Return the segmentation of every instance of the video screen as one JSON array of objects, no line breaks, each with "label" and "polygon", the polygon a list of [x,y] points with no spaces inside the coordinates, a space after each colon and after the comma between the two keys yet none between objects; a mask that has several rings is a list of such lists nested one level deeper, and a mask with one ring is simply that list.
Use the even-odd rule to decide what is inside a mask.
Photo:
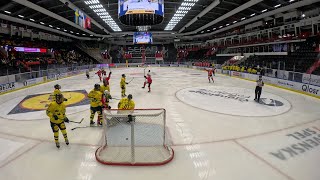
[{"label": "video screen", "polygon": [[152,44],[153,40],[152,39],[152,34],[149,32],[135,32],[133,38],[133,43],[136,44]]},{"label": "video screen", "polygon": [[29,53],[27,52],[31,53],[29,52],[45,53],[47,52],[47,49],[41,48],[35,48],[21,47],[14,47],[14,50],[18,52],[25,52]]},{"label": "video screen", "polygon": [[119,16],[122,16],[128,14],[157,14],[163,16],[164,14],[164,0],[119,0]]}]

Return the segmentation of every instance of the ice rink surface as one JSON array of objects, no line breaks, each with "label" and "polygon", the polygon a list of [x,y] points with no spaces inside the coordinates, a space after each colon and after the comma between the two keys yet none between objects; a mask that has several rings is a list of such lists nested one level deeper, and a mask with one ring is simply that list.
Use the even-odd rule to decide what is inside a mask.
[{"label": "ice rink surface", "polygon": [[[112,69],[111,86],[111,93],[113,97],[120,98],[120,89],[119,85],[121,74],[125,73],[128,81],[133,80],[127,87],[127,95],[132,94],[137,108],[165,108],[167,112],[167,130],[170,136],[175,155],[173,161],[163,166],[153,167],[130,167],[108,166],[98,163],[95,158],[95,151],[99,146],[100,140],[103,133],[101,128],[87,128],[71,131],[77,124],[67,123],[67,128],[70,145],[66,146],[60,133],[61,148],[57,149],[53,141],[53,136],[48,119],[43,111],[30,112],[14,114],[7,114],[28,95],[52,92],[54,84],[60,83],[63,91],[85,90],[88,94],[94,84],[99,82],[98,77],[91,73],[91,79],[87,80],[84,74],[20,90],[0,96],[0,180],[50,180],[63,179],[90,180],[121,179],[139,180],[148,179],[159,180],[167,179],[174,180],[206,180],[316,180],[320,179],[319,165],[320,159],[320,100],[315,98],[269,86],[263,88],[261,104],[253,102],[255,83],[222,75],[215,76],[215,83],[208,83],[206,71],[181,68],[160,68],[150,67],[153,81],[151,94],[141,87],[144,81],[143,74],[143,68],[132,68]],[[67,115],[70,120],[78,121],[84,117],[83,125],[89,125],[89,105],[84,105],[67,108]],[[118,100],[112,100],[111,105],[113,109],[117,106]]]}]

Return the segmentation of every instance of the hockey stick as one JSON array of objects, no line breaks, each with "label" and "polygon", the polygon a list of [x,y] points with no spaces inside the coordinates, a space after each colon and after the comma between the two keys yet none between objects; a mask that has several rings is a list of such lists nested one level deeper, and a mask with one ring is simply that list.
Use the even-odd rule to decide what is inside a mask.
[{"label": "hockey stick", "polygon": [[112,98],[112,99],[117,100],[121,100],[121,99],[113,97]]},{"label": "hockey stick", "polygon": [[75,127],[71,129],[72,131],[76,129],[85,128],[90,128],[99,127],[103,127],[101,126],[85,126],[81,127]]},{"label": "hockey stick", "polygon": [[145,75],[145,71],[147,67],[145,67],[144,70],[144,77]]},{"label": "hockey stick", "polygon": [[69,122],[81,124],[84,119],[83,117],[81,120],[82,121],[76,122],[78,121],[73,121],[69,120]]},{"label": "hockey stick", "polygon": [[134,76],[128,83],[128,84],[132,82],[134,80]]}]

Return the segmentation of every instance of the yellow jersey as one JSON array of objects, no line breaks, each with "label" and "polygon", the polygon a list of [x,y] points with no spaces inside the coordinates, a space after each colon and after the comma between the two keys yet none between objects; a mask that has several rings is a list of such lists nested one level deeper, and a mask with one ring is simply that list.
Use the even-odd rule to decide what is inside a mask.
[{"label": "yellow jersey", "polygon": [[108,90],[110,93],[110,89],[109,85],[105,86],[106,85],[101,85],[100,88],[100,92],[103,93],[104,93],[105,90]]},{"label": "yellow jersey", "polygon": [[88,95],[89,100],[90,98],[90,103],[91,107],[95,107],[102,106],[102,95],[101,91],[98,91],[93,89],[93,91],[92,89]]},{"label": "yellow jersey", "polygon": [[[50,117],[50,121],[53,123],[59,124],[63,122],[64,122],[64,118],[66,117],[65,112],[66,114],[66,107],[64,103],[59,104],[54,101],[55,102],[51,102],[46,111],[47,116]],[[55,114],[58,118],[58,120],[57,121],[54,117]]]},{"label": "yellow jersey", "polygon": [[125,79],[126,80],[124,77],[122,77],[120,83],[120,87],[122,87],[120,88],[125,87],[126,83]]},{"label": "yellow jersey", "polygon": [[122,98],[118,104],[118,109],[125,110],[133,110],[135,108],[135,104],[133,100],[129,100],[128,98],[123,98],[123,100]]}]

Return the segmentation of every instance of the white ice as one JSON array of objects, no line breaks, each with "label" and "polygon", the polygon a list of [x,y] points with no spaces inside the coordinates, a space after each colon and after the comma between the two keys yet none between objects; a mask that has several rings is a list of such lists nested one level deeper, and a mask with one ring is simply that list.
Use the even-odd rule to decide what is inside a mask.
[{"label": "white ice", "polygon": [[[84,74],[24,89],[0,96],[1,111],[0,118],[0,180],[53,180],[60,179],[103,180],[107,179],[154,180],[178,180],[216,179],[223,180],[299,180],[319,180],[320,145],[300,154],[285,154],[288,160],[281,160],[269,154],[299,142],[287,135],[309,129],[320,135],[320,100],[314,98],[269,86],[263,88],[262,97],[268,93],[284,99],[290,103],[290,108],[282,113],[271,116],[256,117],[231,115],[205,110],[185,103],[176,97],[176,93],[186,88],[197,87],[228,87],[245,88],[252,91],[255,87],[255,83],[222,75],[216,75],[214,84],[208,82],[207,75],[205,71],[182,68],[162,68],[150,67],[153,81],[151,94],[141,87],[144,81],[143,74],[143,68],[126,68],[112,69],[111,86],[111,93],[113,97],[120,98],[120,77],[124,72],[127,76],[127,81],[134,79],[127,87],[127,94],[132,94],[137,108],[165,108],[167,112],[167,127],[175,154],[173,161],[164,166],[156,167],[122,167],[106,166],[96,162],[94,154],[99,145],[102,134],[102,130],[98,128],[69,130],[79,125],[68,123],[67,128],[70,143],[69,147],[63,143],[59,151],[55,146],[49,122],[43,111],[38,112],[10,115],[6,115],[15,105],[27,95],[53,91],[53,85],[58,83],[62,86],[62,90],[84,90],[88,92],[92,89],[94,84],[99,82],[98,77],[91,73],[91,79],[87,80]],[[78,121],[82,118],[86,118],[82,125],[89,125],[89,104],[74,110],[67,109],[67,113],[70,120]],[[250,99],[250,108],[255,112],[255,106],[262,106]],[[222,98],[220,102],[211,102],[213,108],[225,103]],[[117,105],[118,101],[114,100],[110,103],[114,109]],[[246,105],[239,105],[236,110],[247,109]],[[60,133],[60,143],[64,139]],[[228,107],[224,105],[222,109]]]}]

